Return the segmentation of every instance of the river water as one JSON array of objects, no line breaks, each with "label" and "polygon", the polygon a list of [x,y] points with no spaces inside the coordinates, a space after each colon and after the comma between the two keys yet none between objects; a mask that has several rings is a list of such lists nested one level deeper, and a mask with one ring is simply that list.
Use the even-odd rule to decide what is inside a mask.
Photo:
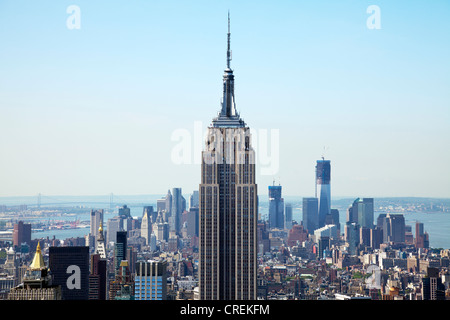
[{"label": "river water", "polygon": [[[77,199],[77,213],[71,215],[52,217],[49,219],[60,220],[66,220],[70,222],[78,219],[81,221],[90,221],[90,209],[105,209],[104,224],[110,218],[116,216],[118,212],[118,208],[125,204],[129,207],[133,217],[141,217],[143,213],[143,207],[147,205],[153,205],[156,211],[156,200],[162,198],[162,195],[152,195],[148,196],[119,196],[122,203],[118,205],[118,197],[115,196],[115,203],[114,208],[110,210],[109,196],[100,197],[82,198]],[[450,213],[446,212],[413,212],[404,214],[406,224],[411,226],[413,235],[415,232],[415,225],[416,221],[420,222],[424,224],[424,229],[429,235],[430,243],[430,247],[450,249]],[[73,229],[52,230],[41,232],[32,232],[32,238],[53,238],[64,239],[74,237],[81,237],[88,234],[90,231],[89,227]],[[11,206],[35,202],[35,197],[7,198],[4,197],[0,199],[0,205],[4,205]],[[293,219],[299,222],[302,220],[301,206],[300,202],[293,203]],[[268,210],[268,204],[265,199],[259,202],[259,212],[262,218],[267,218]],[[345,210],[340,209],[341,232],[343,232],[346,216]],[[184,195],[188,206],[189,204],[189,195]],[[374,220],[375,223],[378,216],[378,212],[375,211]],[[72,212],[69,207],[74,205],[68,205],[68,211]],[[72,202],[75,197],[70,197]],[[48,220],[48,218],[43,218],[42,220]],[[44,201],[41,206],[44,207]]]},{"label": "river water", "polygon": [[[415,213],[408,213],[404,214],[406,224],[411,226],[413,235],[415,235],[415,223],[418,221],[424,224],[424,230],[429,233],[430,243],[430,247],[450,249],[450,213],[429,213],[417,212]],[[58,230],[54,230],[42,232],[37,232],[32,234],[33,239],[38,238],[48,237],[52,238],[54,236],[59,239],[63,239],[73,237],[81,237],[89,233],[89,228],[80,228],[78,229]],[[143,208],[131,208],[133,217],[142,216]],[[78,215],[77,218],[84,220],[88,220],[90,215],[86,214],[84,215]],[[294,213],[294,219],[301,221],[300,213]],[[113,217],[114,213],[109,215],[105,215],[105,224],[107,219]],[[343,232],[343,223],[345,223],[345,217],[341,223],[341,232]],[[72,217],[67,220],[74,221],[76,217]]]}]

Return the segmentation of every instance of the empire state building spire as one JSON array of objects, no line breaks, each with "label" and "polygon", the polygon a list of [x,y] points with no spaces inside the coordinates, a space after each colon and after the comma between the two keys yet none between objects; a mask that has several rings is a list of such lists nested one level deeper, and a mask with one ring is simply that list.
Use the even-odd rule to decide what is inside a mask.
[{"label": "empire state building spire", "polygon": [[217,117],[213,119],[213,127],[244,127],[245,123],[240,117],[236,109],[234,91],[234,75],[230,65],[232,57],[231,47],[230,42],[231,35],[230,28],[230,16],[228,12],[228,22],[227,45],[227,67],[224,72],[223,79],[223,97],[221,103],[221,110]]},{"label": "empire state building spire", "polygon": [[230,29],[230,16],[228,11],[228,25],[227,42],[227,69],[230,69],[230,64],[232,57],[231,57],[230,40],[230,34],[231,36]]}]

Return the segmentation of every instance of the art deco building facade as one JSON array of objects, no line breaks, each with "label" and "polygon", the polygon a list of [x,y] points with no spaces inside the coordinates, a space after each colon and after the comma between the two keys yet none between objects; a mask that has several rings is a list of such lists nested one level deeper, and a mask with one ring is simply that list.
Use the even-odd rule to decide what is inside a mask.
[{"label": "art deco building facade", "polygon": [[208,129],[205,148],[202,153],[201,176],[201,183],[199,187],[199,218],[200,222],[199,237],[199,291],[201,300],[237,300],[256,299],[257,223],[257,186],[255,182],[255,153],[251,145],[250,129],[240,117],[236,110],[234,96],[234,76],[230,66],[231,55],[230,44],[230,33],[228,24],[228,39],[227,66],[223,78],[223,97],[221,110]]},{"label": "art deco building facade", "polygon": [[140,229],[141,233],[141,238],[142,236],[145,240],[145,244],[147,245],[150,245],[150,239],[152,231],[152,227],[151,216],[150,216],[148,211],[146,210],[144,210],[144,214],[142,218],[141,227]]}]

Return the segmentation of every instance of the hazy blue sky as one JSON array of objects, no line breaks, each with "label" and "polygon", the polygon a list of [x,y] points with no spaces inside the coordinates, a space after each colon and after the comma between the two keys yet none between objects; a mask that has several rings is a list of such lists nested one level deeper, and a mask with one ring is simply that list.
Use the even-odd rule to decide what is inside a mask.
[{"label": "hazy blue sky", "polygon": [[[332,196],[417,196],[450,197],[450,2],[445,0],[422,1],[298,1],[8,1],[0,0],[0,196],[44,194],[48,195],[161,194],[173,187],[182,187],[185,195],[198,188],[201,166],[193,160],[198,149],[192,148],[192,164],[175,164],[171,156],[177,141],[172,141],[172,133],[184,130],[192,135],[192,144],[202,146],[202,138],[194,134],[194,128],[199,122],[205,129],[220,108],[223,72],[226,62],[227,10],[231,13],[232,66],[236,79],[236,103],[240,114],[255,133],[279,131],[279,170],[274,174],[259,174],[257,178],[259,193],[267,195],[267,187],[274,180],[282,184],[284,195],[310,196],[314,194],[314,166],[326,147],[325,157],[332,163]],[[381,29],[369,29],[366,22],[373,16],[366,10],[372,4],[380,8]],[[73,15],[65,10],[72,4],[80,8],[80,29],[68,29],[66,22]],[[255,148],[265,141],[259,138]]]}]

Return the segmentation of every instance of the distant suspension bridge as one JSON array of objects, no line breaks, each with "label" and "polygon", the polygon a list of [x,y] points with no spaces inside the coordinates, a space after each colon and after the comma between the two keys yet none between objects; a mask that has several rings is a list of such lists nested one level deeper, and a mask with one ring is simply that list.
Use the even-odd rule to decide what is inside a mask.
[{"label": "distant suspension bridge", "polygon": [[[25,205],[28,207],[34,207],[38,209],[48,206],[67,205],[87,205],[92,204],[105,206],[109,204],[109,208],[112,209],[118,205],[128,204],[130,201],[125,200],[112,193],[104,196],[70,196],[59,198],[52,196],[42,195],[40,192],[36,197],[36,202],[27,203],[23,203],[19,205]],[[148,205],[148,203],[133,203],[133,205]]]}]

